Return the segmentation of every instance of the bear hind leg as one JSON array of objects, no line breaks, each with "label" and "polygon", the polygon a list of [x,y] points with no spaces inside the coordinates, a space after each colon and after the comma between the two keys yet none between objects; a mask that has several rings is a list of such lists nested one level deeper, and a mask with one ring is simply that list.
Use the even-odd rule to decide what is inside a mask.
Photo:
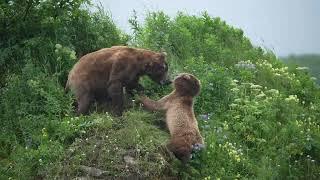
[{"label": "bear hind leg", "polygon": [[123,112],[124,108],[123,95],[123,87],[121,83],[122,82],[117,81],[113,81],[115,82],[110,83],[108,90],[108,94],[110,95],[113,108],[113,113],[117,116],[121,116]]}]

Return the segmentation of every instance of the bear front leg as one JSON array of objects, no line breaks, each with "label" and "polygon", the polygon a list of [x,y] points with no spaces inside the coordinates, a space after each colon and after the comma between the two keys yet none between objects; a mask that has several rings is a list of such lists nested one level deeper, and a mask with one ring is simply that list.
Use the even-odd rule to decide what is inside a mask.
[{"label": "bear front leg", "polygon": [[142,99],[140,100],[145,108],[151,111],[155,111],[164,110],[164,103],[161,101],[156,101],[150,99],[150,98],[143,96],[145,97],[140,98]]},{"label": "bear front leg", "polygon": [[122,105],[124,104],[123,99],[123,87],[121,82],[119,81],[114,81],[112,82],[111,82],[108,88],[108,92],[110,97],[111,97],[112,105],[114,112],[114,113],[116,116],[120,116],[122,115],[124,106]]},{"label": "bear front leg", "polygon": [[78,116],[82,115],[86,115],[88,114],[90,105],[92,101],[92,96],[88,93],[85,93],[81,94],[78,98],[78,109],[77,114]]},{"label": "bear front leg", "polygon": [[130,82],[126,85],[126,91],[130,96],[134,96],[134,93],[133,93],[135,89],[138,93],[141,93],[144,89],[144,88],[139,82],[139,78],[138,76],[136,77]]}]

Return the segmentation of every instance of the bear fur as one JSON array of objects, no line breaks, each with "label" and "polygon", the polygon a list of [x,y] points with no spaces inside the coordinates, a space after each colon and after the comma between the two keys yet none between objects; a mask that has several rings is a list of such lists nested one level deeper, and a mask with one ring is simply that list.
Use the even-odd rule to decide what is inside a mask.
[{"label": "bear fur", "polygon": [[191,154],[195,148],[200,148],[204,147],[204,142],[198,128],[198,124],[194,114],[193,105],[193,98],[200,93],[200,82],[195,76],[186,73],[182,73],[176,77],[174,81],[174,85],[175,89],[168,95],[164,97],[157,101],[154,101],[146,97],[142,97],[141,100],[142,103],[145,108],[152,111],[166,111],[166,124],[169,130],[171,137],[167,147],[174,155],[184,163],[190,160]]},{"label": "bear fur", "polygon": [[106,102],[107,100],[111,99],[112,105],[115,115],[122,115],[123,109],[123,88],[124,86],[127,92],[132,93],[132,89],[141,90],[144,88],[139,84],[139,78],[144,75],[148,75],[151,79],[160,84],[165,84],[170,82],[167,75],[168,67],[166,61],[166,54],[144,49],[132,48],[124,46],[114,46],[110,48],[106,48],[87,54],[79,59],[79,60],[73,67],[69,73],[66,85],[65,90],[71,89],[74,93],[77,101],[78,107],[77,114],[88,114],[89,108],[94,100],[100,103]]}]

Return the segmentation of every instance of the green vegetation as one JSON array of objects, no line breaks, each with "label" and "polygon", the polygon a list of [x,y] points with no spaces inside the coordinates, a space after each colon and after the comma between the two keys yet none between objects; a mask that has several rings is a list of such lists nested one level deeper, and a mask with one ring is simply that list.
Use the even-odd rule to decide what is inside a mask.
[{"label": "green vegetation", "polygon": [[[0,179],[36,179],[57,179],[81,177],[89,175],[103,177],[177,177],[185,179],[317,179],[320,175],[320,91],[313,79],[302,68],[287,67],[272,54],[252,45],[240,29],[233,28],[220,19],[211,17],[205,13],[201,16],[192,16],[180,13],[173,19],[161,12],[148,13],[144,24],[139,24],[134,16],[129,21],[134,31],[133,35],[126,35],[117,28],[108,14],[98,7],[95,12],[89,12],[90,3],[85,0],[62,1],[46,0],[44,1],[6,1],[0,3],[0,133]],[[131,99],[126,100],[129,107],[123,117],[113,117],[106,113],[94,113],[89,116],[75,117],[73,111],[73,98],[71,94],[65,94],[63,90],[67,74],[78,57],[90,51],[119,44],[123,44],[155,50],[165,49],[168,54],[171,77],[181,72],[188,72],[194,74],[201,80],[202,90],[195,103],[195,111],[197,115],[201,132],[205,139],[206,149],[200,153],[185,167],[163,148],[169,136],[164,124],[162,114],[146,112]],[[162,87],[152,82],[146,77],[141,80],[147,90],[146,94],[156,99],[171,91],[171,87]]]},{"label": "green vegetation", "polygon": [[281,58],[281,60],[290,66],[303,66],[299,68],[306,67],[305,69],[310,71],[310,74],[315,78],[316,78],[317,83],[320,84],[320,55],[312,54],[307,54],[303,55],[291,55],[287,57]]}]

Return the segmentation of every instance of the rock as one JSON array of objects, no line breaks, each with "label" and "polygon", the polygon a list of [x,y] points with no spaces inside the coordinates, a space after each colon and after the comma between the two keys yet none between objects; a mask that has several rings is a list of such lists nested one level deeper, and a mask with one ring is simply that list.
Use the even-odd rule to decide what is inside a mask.
[{"label": "rock", "polygon": [[101,170],[97,168],[87,166],[82,165],[80,166],[80,170],[81,170],[89,175],[89,176],[100,177],[104,175],[105,175],[106,171]]},{"label": "rock", "polygon": [[132,165],[136,164],[137,163],[134,159],[134,158],[128,155],[124,156],[123,158],[125,162],[126,163]]}]

